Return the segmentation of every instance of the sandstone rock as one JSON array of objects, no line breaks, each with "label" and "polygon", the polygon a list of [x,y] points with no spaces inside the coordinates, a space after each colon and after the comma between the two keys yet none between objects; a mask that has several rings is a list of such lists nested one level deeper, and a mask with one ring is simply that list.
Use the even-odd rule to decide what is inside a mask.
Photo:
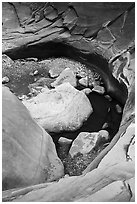
[{"label": "sandstone rock", "polygon": [[2,84],[8,83],[10,81],[8,77],[6,76],[2,78]]},{"label": "sandstone rock", "polygon": [[106,130],[100,130],[102,131],[91,133],[85,132],[81,132],[73,142],[71,148],[69,152],[72,158],[73,157],[78,153],[86,154],[90,152],[97,144],[102,139],[104,139],[105,142],[108,138],[109,134]]},{"label": "sandstone rock", "polygon": [[[117,198],[119,197],[121,202],[122,200],[121,198],[122,196],[124,201],[128,201],[131,197],[129,190],[127,189],[127,185],[122,185],[121,181],[128,180],[134,177],[134,172],[132,169],[135,163],[131,162],[123,162],[123,163],[115,165],[110,166],[112,167],[104,168],[97,168],[83,176],[71,176],[67,178],[60,179],[59,182],[54,183],[49,186],[46,187],[38,190],[37,191],[35,190],[23,196],[18,197],[14,199],[14,201],[19,202],[34,202],[32,201],[39,202],[70,202],[79,200],[83,198],[84,202],[88,196],[91,196],[98,192],[102,189],[105,194],[107,193],[105,192],[109,192],[112,193],[107,195],[107,198],[113,198],[113,196],[118,195]],[[114,191],[112,190],[112,192],[107,190],[107,189],[114,189]],[[104,191],[106,186],[107,191]],[[114,181],[115,182],[117,183],[113,185]],[[117,195],[117,191],[118,189],[118,193]],[[99,197],[96,198],[99,199]],[[122,189],[120,188],[123,187]]]},{"label": "sandstone rock", "polygon": [[84,86],[87,87],[88,87],[88,77],[86,75],[86,77],[79,79],[79,83]]},{"label": "sandstone rock", "polygon": [[[123,134],[115,145],[103,159],[100,163],[99,166],[99,167],[103,168],[101,167],[108,166],[106,167],[125,161],[131,162],[129,161],[134,161],[134,155],[135,155],[134,151],[134,147],[131,145],[132,152],[131,150],[131,153],[129,148],[128,150],[128,147],[132,141],[134,145],[134,143],[133,141],[135,133],[135,124],[133,123],[131,123],[126,130],[127,131]],[[130,159],[130,155],[132,155],[131,158],[133,159]],[[128,151],[129,149],[129,153]]]},{"label": "sandstone rock", "polygon": [[48,181],[55,180],[63,176],[64,172],[62,163],[58,157],[55,148],[55,146],[50,135],[35,122],[31,117],[28,111],[24,105],[19,101],[13,93],[12,94],[6,86],[2,90],[3,97],[2,95],[3,102],[2,105],[2,140],[2,162],[3,170],[2,168],[3,184],[3,189],[9,189],[17,187],[26,186],[40,183]]},{"label": "sandstone rock", "polygon": [[97,85],[99,86],[93,86],[95,87],[91,90],[94,91],[100,94],[104,94],[105,92],[105,88],[101,86]]},{"label": "sandstone rock", "polygon": [[78,130],[76,129],[80,128],[83,123],[83,122],[87,120],[89,116],[93,111],[91,104],[86,95],[81,91],[76,90],[75,88],[68,83],[65,83],[59,86],[58,86],[54,89],[50,90],[46,90],[35,97],[29,100],[23,101],[24,105],[28,108],[33,118],[35,118],[38,123],[44,127],[44,129],[50,132],[71,131]]},{"label": "sandstone rock", "polygon": [[130,192],[127,185],[122,181],[117,181],[113,183],[112,183],[98,191],[92,195],[85,198],[83,198],[75,201],[80,202],[122,202],[126,201],[124,202],[130,201],[131,196],[130,193]]},{"label": "sandstone rock", "polygon": [[76,82],[76,77],[74,73],[70,68],[66,68],[66,69],[62,71],[58,78],[50,85],[53,87],[55,87],[62,84],[66,82],[69,82],[72,86],[76,87],[77,83]]}]

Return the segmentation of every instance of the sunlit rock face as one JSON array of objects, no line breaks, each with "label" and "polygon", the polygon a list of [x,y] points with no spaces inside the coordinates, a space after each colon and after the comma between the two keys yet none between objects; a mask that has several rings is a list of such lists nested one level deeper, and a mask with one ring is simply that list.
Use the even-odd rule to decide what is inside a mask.
[{"label": "sunlit rock face", "polygon": [[64,173],[63,166],[61,162],[56,153],[55,146],[50,135],[41,128],[31,117],[27,109],[26,108],[8,88],[4,87],[3,86],[2,93],[3,104],[2,109],[2,148],[2,166],[3,190],[10,189],[17,187],[21,187],[41,183],[47,181],[55,180],[61,177]]},{"label": "sunlit rock face", "polygon": [[82,126],[83,122],[87,120],[90,114],[92,114],[93,110],[89,100],[85,94],[81,91],[76,90],[73,86],[70,85],[70,83],[64,83],[52,90],[45,89],[42,93],[39,94],[35,97],[31,99],[25,101],[25,99],[23,102],[30,112],[33,118],[46,130],[50,132],[72,131],[76,130]]},{"label": "sunlit rock face", "polygon": [[104,141],[104,142],[108,140],[109,138],[109,133],[105,130],[101,130],[98,132],[89,133],[87,132],[81,132],[73,142],[72,146],[69,152],[69,155],[70,153],[71,157],[75,157],[73,156],[79,153],[83,154],[83,156],[88,153],[94,148],[98,146],[99,143]]}]

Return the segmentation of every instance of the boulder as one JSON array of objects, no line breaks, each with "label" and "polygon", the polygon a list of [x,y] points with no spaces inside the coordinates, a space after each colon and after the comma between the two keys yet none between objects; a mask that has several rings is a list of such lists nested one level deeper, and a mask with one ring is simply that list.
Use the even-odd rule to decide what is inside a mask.
[{"label": "boulder", "polygon": [[35,118],[38,123],[46,130],[49,132],[71,131],[73,131],[78,129],[82,126],[83,122],[87,120],[90,115],[93,111],[92,107],[89,100],[85,94],[81,91],[76,90],[75,88],[68,83],[65,83],[59,86],[58,86],[54,89],[50,90],[46,89],[41,93],[40,93],[35,97],[32,98],[28,100],[23,101],[24,105],[28,108],[33,118]]},{"label": "boulder", "polygon": [[[78,136],[74,141],[72,144],[71,148],[69,152],[69,155],[70,153],[71,157],[75,157],[73,156],[79,153],[84,154],[82,155],[89,153],[93,148],[97,146],[97,145],[101,140],[102,142],[104,141],[102,140],[107,141],[109,136],[109,133],[105,130],[101,130],[98,132],[91,133],[85,132],[81,132]],[[103,140],[101,139],[103,138]]]},{"label": "boulder", "polygon": [[48,181],[55,180],[61,177],[64,173],[64,169],[62,163],[58,157],[55,148],[55,146],[50,135],[33,120],[25,106],[20,102],[14,94],[10,92],[10,91],[7,87],[3,87],[2,90],[2,135],[2,163],[3,169],[2,167],[3,188],[4,190],[13,188],[18,187],[26,186],[34,184],[42,183]]},{"label": "boulder", "polygon": [[66,68],[66,69],[61,72],[61,73],[57,78],[51,85],[53,87],[55,87],[62,84],[66,82],[69,82],[72,86],[76,87],[77,83],[76,80],[76,76],[73,71],[69,68]]}]

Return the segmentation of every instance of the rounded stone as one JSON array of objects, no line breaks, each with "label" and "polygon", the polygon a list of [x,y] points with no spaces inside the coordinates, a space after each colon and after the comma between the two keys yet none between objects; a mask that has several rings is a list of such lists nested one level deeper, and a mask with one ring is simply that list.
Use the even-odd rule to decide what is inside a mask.
[{"label": "rounded stone", "polygon": [[8,77],[6,76],[2,78],[2,84],[8,83],[10,81]]}]

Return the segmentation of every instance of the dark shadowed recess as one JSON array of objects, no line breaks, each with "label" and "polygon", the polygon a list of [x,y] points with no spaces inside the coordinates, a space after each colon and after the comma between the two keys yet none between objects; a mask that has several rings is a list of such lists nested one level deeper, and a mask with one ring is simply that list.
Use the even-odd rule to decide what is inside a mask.
[{"label": "dark shadowed recess", "polygon": [[117,100],[123,105],[125,104],[127,97],[128,94],[127,89],[124,83],[119,83],[112,75],[108,65],[108,61],[104,58],[96,53],[88,54],[90,53],[85,53],[72,46],[63,43],[53,42],[50,42],[46,43],[33,46],[20,48],[20,49],[5,53],[13,59],[21,59],[31,57],[36,57],[40,60],[41,59],[45,59],[51,57],[64,57],[78,61],[85,64],[89,70],[90,68],[94,66],[95,71],[100,74],[104,82],[104,84],[108,94],[113,98]]},{"label": "dark shadowed recess", "polygon": [[[13,59],[22,59],[30,57],[36,57],[40,60],[52,57],[63,57],[78,61],[86,65],[87,69],[92,69],[93,66],[97,73],[99,73],[103,80],[107,93],[111,96],[113,100],[111,102],[98,93],[92,92],[88,97],[92,105],[94,111],[89,118],[83,125],[80,129],[74,132],[65,132],[57,134],[50,133],[55,143],[58,141],[59,137],[64,136],[70,139],[75,139],[80,132],[96,132],[100,130],[105,122],[108,122],[109,127],[105,129],[109,132],[111,140],[118,130],[122,118],[122,114],[117,113],[115,105],[118,104],[123,108],[126,101],[128,92],[126,87],[124,84],[120,84],[112,75],[107,60],[101,56],[96,53],[85,53],[72,46],[63,43],[53,42],[48,42],[48,43],[27,47],[22,47],[21,49],[6,53],[5,54],[9,55]],[[108,114],[108,109],[110,110]]]}]

